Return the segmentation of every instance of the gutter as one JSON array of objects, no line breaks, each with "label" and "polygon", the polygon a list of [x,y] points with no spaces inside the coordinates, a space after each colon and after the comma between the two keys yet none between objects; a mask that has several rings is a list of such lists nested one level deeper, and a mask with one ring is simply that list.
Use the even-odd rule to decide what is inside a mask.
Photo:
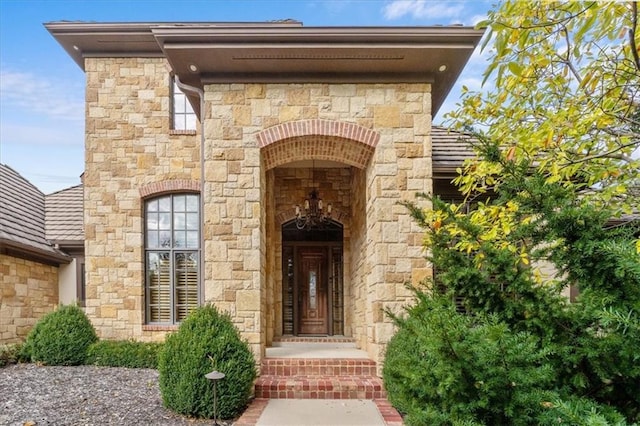
[{"label": "gutter", "polygon": [[191,86],[181,82],[177,73],[174,77],[177,86],[183,91],[193,93],[197,95],[200,101],[200,120],[201,126],[200,133],[200,195],[199,199],[200,217],[200,248],[199,271],[202,285],[199,288],[199,293],[198,298],[201,305],[204,303],[204,283],[205,279],[204,270],[205,247],[204,230],[204,171],[204,155],[205,141],[204,122],[203,117],[205,109],[204,100],[204,92],[200,87]]},{"label": "gutter", "polygon": [[6,253],[11,255],[20,254],[41,262],[58,266],[61,264],[67,264],[71,262],[73,258],[53,248],[49,250],[42,248],[35,247],[31,245],[4,238],[0,238],[0,253]]}]

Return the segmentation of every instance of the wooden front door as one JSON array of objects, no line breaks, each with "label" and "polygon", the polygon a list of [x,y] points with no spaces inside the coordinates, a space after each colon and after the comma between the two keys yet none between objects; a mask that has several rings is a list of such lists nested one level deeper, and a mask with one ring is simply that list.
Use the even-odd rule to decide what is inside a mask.
[{"label": "wooden front door", "polygon": [[299,270],[297,275],[298,301],[299,334],[318,335],[325,335],[329,333],[328,302],[328,281],[327,277],[328,259],[326,247],[301,247],[298,251],[298,260]]}]

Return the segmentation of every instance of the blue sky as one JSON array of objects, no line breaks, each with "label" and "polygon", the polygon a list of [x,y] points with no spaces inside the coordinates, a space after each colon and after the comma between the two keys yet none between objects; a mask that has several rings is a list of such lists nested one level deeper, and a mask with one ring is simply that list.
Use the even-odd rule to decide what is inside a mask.
[{"label": "blue sky", "polygon": [[[332,0],[244,1],[224,0],[192,1],[112,0],[68,1],[0,0],[0,162],[8,165],[21,174],[46,194],[80,183],[79,177],[84,168],[84,73],[45,29],[42,23],[62,20],[112,22],[265,21],[290,18],[302,21],[305,26],[408,26],[461,24],[472,25],[485,18],[494,1],[471,0],[463,1],[402,0]],[[462,84],[478,91],[487,60],[476,51],[434,121],[441,124],[444,113],[455,108]]]}]

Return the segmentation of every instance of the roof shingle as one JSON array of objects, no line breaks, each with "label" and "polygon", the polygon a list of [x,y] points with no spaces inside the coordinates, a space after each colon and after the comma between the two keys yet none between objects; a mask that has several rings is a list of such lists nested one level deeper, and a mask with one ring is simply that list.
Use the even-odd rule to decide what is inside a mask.
[{"label": "roof shingle", "polygon": [[0,163],[0,242],[4,245],[18,246],[31,249],[45,255],[50,255],[55,258],[66,257],[56,249],[45,239],[45,221],[44,194],[9,166]]},{"label": "roof shingle", "polygon": [[51,241],[58,243],[69,243],[71,242],[84,243],[83,215],[83,185],[77,185],[45,196],[45,222],[46,238]]},{"label": "roof shingle", "polygon": [[450,130],[446,128],[437,126],[433,126],[431,131],[432,149],[432,159],[434,174],[450,173],[455,172],[455,169],[462,166],[465,160],[475,157],[475,153],[472,146],[475,139],[471,135],[464,133]]}]

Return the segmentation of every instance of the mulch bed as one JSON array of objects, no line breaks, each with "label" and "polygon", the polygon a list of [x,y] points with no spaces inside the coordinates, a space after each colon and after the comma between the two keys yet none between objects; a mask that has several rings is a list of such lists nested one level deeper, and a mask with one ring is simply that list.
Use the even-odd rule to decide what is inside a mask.
[{"label": "mulch bed", "polygon": [[[195,419],[184,417],[170,411],[163,407],[158,384],[158,370],[86,366],[67,367],[47,366],[39,366],[35,364],[18,364],[0,368],[0,425],[206,425],[214,423],[209,419]],[[218,421],[222,425],[232,425],[231,421]]]}]

